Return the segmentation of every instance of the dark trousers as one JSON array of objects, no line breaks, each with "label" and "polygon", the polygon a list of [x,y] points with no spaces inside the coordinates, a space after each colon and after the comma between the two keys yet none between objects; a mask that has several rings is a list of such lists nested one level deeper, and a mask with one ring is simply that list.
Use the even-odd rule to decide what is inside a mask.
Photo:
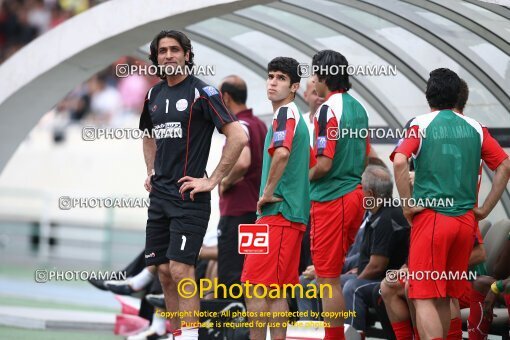
[{"label": "dark trousers", "polygon": [[239,216],[221,216],[218,225],[218,282],[227,286],[227,287],[233,284],[239,284],[244,262],[244,255],[239,254],[238,247],[238,228],[239,224],[254,224],[256,220],[256,213],[252,212]]}]

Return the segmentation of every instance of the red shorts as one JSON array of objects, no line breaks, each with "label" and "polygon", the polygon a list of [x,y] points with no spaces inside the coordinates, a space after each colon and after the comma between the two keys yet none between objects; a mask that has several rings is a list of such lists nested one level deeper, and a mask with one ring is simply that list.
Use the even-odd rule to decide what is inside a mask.
[{"label": "red shorts", "polygon": [[341,197],[331,201],[323,202],[312,201],[311,206],[311,231],[310,236],[312,260],[314,265],[317,276],[323,278],[334,278],[340,276],[346,254],[350,246],[354,241],[357,232],[363,220],[363,216],[365,211],[363,207],[363,190],[359,187],[351,192]]},{"label": "red shorts", "polygon": [[[431,277],[455,275],[460,279],[468,269],[468,262],[473,246],[473,242],[475,235],[475,225],[474,215],[472,211],[460,216],[445,216],[428,208],[414,216],[412,223],[409,257],[409,273],[415,273],[415,277],[410,274],[408,294],[409,298],[422,299],[451,297],[457,299],[461,297],[463,290],[462,280],[431,279]],[[415,278],[423,278],[418,280]]]},{"label": "red shorts", "polygon": [[263,216],[255,224],[269,224],[269,254],[246,254],[241,278],[241,282],[248,281],[253,284],[263,284],[267,286],[274,284],[282,285],[285,284],[299,284],[299,266],[301,245],[303,236],[306,229],[306,225],[289,221],[279,214],[274,216]]},{"label": "red shorts", "polygon": [[458,299],[460,308],[461,309],[469,308],[470,306],[471,297],[472,291],[472,284],[471,282],[467,280],[463,280],[461,284],[462,288],[461,295]]}]

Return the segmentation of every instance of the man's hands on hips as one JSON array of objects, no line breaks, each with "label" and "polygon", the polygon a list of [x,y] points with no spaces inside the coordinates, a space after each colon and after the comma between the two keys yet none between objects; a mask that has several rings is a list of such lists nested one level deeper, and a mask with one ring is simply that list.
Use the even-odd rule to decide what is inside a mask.
[{"label": "man's hands on hips", "polygon": [[489,212],[483,206],[481,207],[475,207],[473,210],[475,217],[476,220],[479,221],[484,219],[488,216]]},{"label": "man's hands on hips", "polygon": [[181,187],[180,187],[179,191],[181,195],[185,192],[191,190],[190,195],[190,199],[194,202],[194,194],[201,192],[209,192],[213,190],[217,183],[209,178],[194,178],[189,176],[185,176],[178,180],[178,183],[182,183]]},{"label": "man's hands on hips", "polygon": [[260,215],[261,214],[262,206],[269,203],[274,203],[283,201],[283,199],[281,198],[275,197],[273,194],[269,195],[264,194],[264,195],[260,197],[258,202],[257,203],[257,211]]},{"label": "man's hands on hips", "polygon": [[403,212],[404,216],[407,220],[410,226],[412,226],[412,221],[415,215],[424,210],[425,208],[421,206],[416,206],[412,207],[403,207]]}]

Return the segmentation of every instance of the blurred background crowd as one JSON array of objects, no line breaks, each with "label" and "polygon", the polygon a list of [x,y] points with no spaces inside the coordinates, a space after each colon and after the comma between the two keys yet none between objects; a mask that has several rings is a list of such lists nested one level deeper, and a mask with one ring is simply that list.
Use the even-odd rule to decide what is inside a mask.
[{"label": "blurred background crowd", "polygon": [[[61,142],[65,137],[65,127],[75,122],[84,121],[97,126],[120,126],[125,118],[134,113],[138,114],[143,102],[144,96],[152,85],[158,81],[156,77],[133,75],[126,78],[119,78],[115,76],[115,65],[122,64],[144,63],[147,62],[128,57],[119,60],[86,82],[73,89],[54,109],[46,119],[52,121],[54,132],[54,142]],[[86,10],[104,1],[105,0],[5,0],[0,2],[0,64],[24,46],[42,34],[62,23],[69,18]]]}]

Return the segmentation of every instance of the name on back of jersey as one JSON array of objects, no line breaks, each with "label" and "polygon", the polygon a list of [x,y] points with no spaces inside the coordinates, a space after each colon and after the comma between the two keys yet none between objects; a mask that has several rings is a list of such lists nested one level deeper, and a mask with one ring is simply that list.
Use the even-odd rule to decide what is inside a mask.
[{"label": "name on back of jersey", "polygon": [[158,139],[171,138],[182,138],[182,133],[181,122],[167,122],[162,124],[156,125],[155,124],[153,132],[154,134],[154,138]]}]

